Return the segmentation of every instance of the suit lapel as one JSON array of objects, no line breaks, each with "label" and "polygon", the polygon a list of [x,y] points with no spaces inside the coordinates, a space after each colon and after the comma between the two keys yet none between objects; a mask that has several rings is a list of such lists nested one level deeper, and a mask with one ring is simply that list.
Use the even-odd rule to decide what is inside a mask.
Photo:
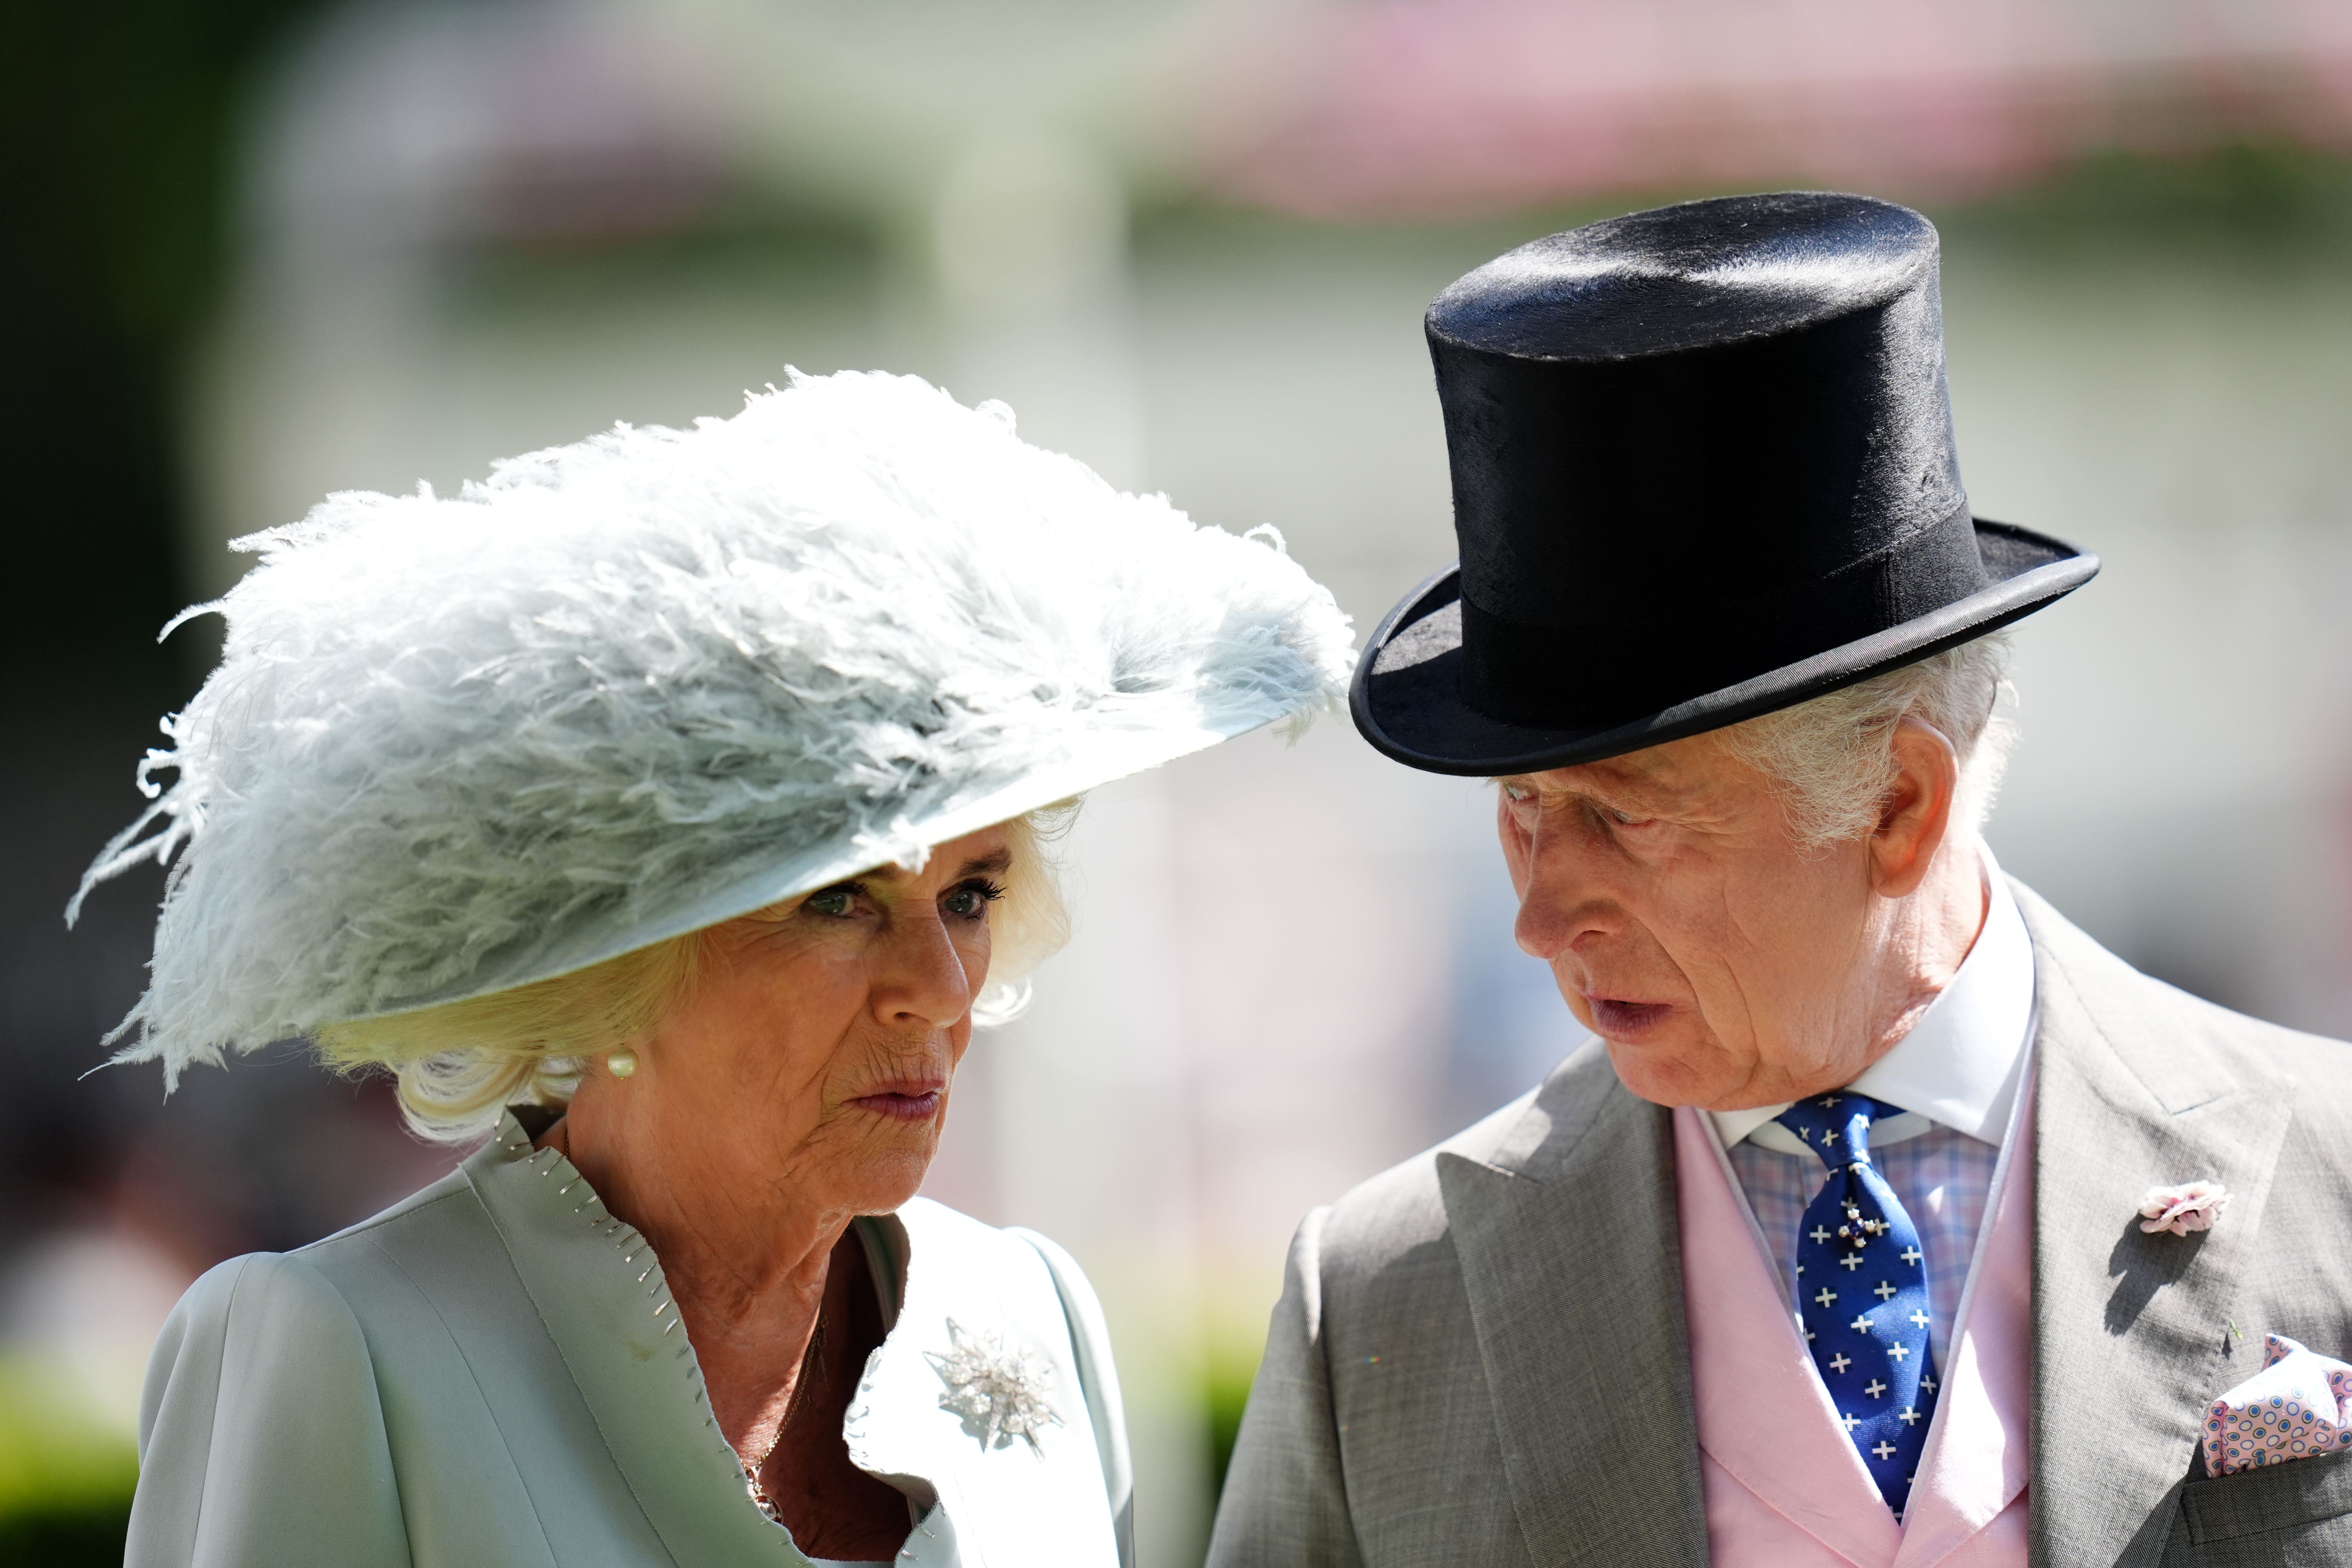
[{"label": "suit lapel", "polygon": [[[2207,1401],[2257,1363],[2260,1329],[2246,1325],[2239,1282],[2248,1277],[2289,1115],[2291,1084],[2254,1055],[2204,1027],[2196,1005],[2127,968],[2021,888],[2019,898],[2034,937],[2040,1021],[2036,1043],[2032,1562],[2055,1564],[2156,1563],[2162,1551]],[[2135,1209],[2149,1184],[2218,1176],[2232,1194],[2224,1216],[2211,1231],[2186,1237],[2140,1233]]]},{"label": "suit lapel", "polygon": [[1496,1411],[1513,1507],[1536,1564],[1681,1565],[1707,1559],[1679,1268],[1671,1114],[1624,1091],[1596,1039],[1562,1064],[1488,1163],[1441,1152],[1436,1171]]}]

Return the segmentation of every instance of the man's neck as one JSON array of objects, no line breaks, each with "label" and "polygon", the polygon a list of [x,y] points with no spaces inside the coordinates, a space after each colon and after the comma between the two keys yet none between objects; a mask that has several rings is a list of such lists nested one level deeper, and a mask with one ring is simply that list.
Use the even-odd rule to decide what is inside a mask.
[{"label": "man's neck", "polygon": [[1990,904],[1982,847],[1973,837],[1962,845],[1942,847],[1920,882],[1904,897],[1877,899],[1865,920],[1852,929],[1857,954],[1843,990],[1822,998],[1819,1012],[1790,1026],[1797,1038],[1829,1043],[1829,1050],[1799,1062],[1792,1056],[1756,1066],[1738,1089],[1713,1098],[1685,1101],[1718,1112],[1780,1106],[1849,1084],[1896,1047],[1956,977],[1983,930]]},{"label": "man's neck", "polygon": [[1954,978],[1981,933],[1990,904],[1983,858],[1973,836],[1962,842],[1942,845],[1921,884],[1903,899],[1885,900],[1871,939],[1876,957],[1867,982],[1871,989],[1861,1014],[1872,1031],[1864,1056],[1847,1077],[1865,1069],[1897,1046]]}]

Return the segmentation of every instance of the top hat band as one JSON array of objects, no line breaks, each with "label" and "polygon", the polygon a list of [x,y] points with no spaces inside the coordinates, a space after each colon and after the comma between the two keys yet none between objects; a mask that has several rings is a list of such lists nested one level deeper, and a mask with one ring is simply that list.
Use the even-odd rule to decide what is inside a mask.
[{"label": "top hat band", "polygon": [[1481,608],[1465,592],[1462,599],[1460,699],[1477,712],[1504,722],[1547,730],[1609,728],[1935,611],[1985,589],[1990,582],[1966,503],[1939,521],[1827,575],[1788,590],[1708,605],[1698,626],[1672,603],[1673,584],[1662,584],[1654,595],[1628,593],[1622,616],[1582,616],[1574,624],[1547,625],[1503,617]]}]

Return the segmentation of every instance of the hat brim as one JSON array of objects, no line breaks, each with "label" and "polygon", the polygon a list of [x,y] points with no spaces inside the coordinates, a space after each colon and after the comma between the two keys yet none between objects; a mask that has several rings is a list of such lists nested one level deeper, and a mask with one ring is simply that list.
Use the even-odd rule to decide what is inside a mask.
[{"label": "hat brim", "polygon": [[2100,568],[2096,555],[2015,525],[1977,519],[1974,526],[1991,586],[1927,615],[1640,717],[1597,730],[1541,729],[1498,721],[1471,708],[1458,692],[1461,660],[1460,567],[1448,566],[1406,597],[1376,629],[1357,667],[1350,691],[1350,711],[1364,738],[1388,757],[1423,771],[1465,776],[1491,776],[1539,771],[1595,762],[1725,726],[1796,704],[1980,637],[2053,602],[2090,579]]},{"label": "hat brim", "polygon": [[899,820],[886,837],[825,845],[815,850],[766,862],[686,905],[619,927],[591,931],[573,940],[534,943],[488,954],[476,971],[457,983],[361,1017],[392,1016],[495,994],[570,974],[667,940],[715,926],[884,866],[917,860],[936,847],[1195,752],[1279,721],[1278,714],[1226,726],[1083,729],[1072,736],[1060,760],[1032,767],[1013,780],[940,802],[933,809]]}]

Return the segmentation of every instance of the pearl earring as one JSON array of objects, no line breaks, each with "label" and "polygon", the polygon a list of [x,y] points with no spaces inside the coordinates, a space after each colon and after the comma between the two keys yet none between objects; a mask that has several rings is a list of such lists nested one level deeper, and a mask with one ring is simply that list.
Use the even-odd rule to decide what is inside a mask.
[{"label": "pearl earring", "polygon": [[605,1059],[605,1066],[612,1076],[616,1079],[626,1079],[633,1075],[638,1066],[638,1057],[633,1049],[624,1047],[610,1052]]}]

